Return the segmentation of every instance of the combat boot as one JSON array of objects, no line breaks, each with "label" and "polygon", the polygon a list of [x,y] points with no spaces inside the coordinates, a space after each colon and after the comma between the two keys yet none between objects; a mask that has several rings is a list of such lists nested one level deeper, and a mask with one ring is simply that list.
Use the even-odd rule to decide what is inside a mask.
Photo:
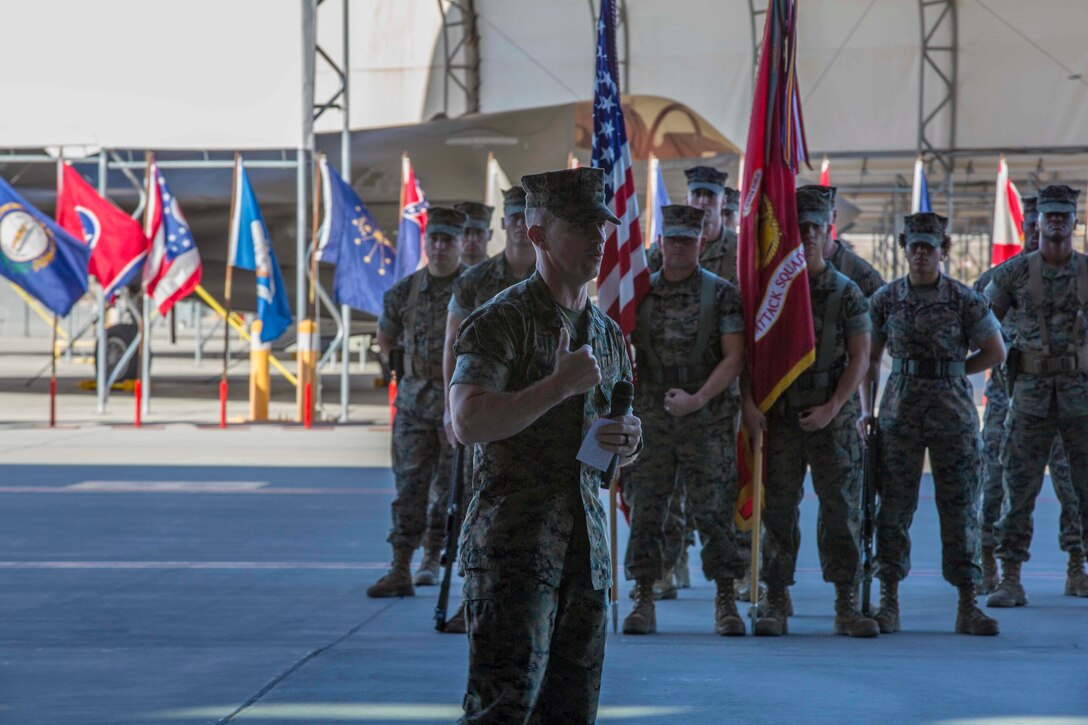
[{"label": "combat boot", "polygon": [[366,593],[368,597],[375,598],[414,596],[414,589],[411,577],[410,564],[413,548],[408,546],[395,546],[393,552],[393,559],[390,570],[376,582],[368,588]]},{"label": "combat boot", "polygon": [[956,633],[987,636],[997,635],[999,632],[998,621],[984,614],[976,605],[974,587],[970,585],[965,585],[958,588],[959,592],[959,602],[955,629]]},{"label": "combat boot", "polygon": [[[757,614],[761,615],[766,611],[767,607],[766,588],[761,586],[761,597],[757,604]],[[793,616],[794,612],[791,595],[787,588],[786,595],[786,612],[788,616]]]},{"label": "combat boot", "polygon": [[1085,555],[1083,550],[1070,550],[1064,594],[1067,596],[1088,597],[1088,575],[1085,571]]},{"label": "combat boot", "polygon": [[835,583],[836,593],[834,630],[835,634],[864,638],[869,638],[878,636],[880,629],[876,621],[861,614],[856,607],[856,586],[851,583]]},{"label": "combat boot", "polygon": [[[678,588],[674,580],[673,569],[666,569],[661,578],[656,580],[653,585],[654,600],[672,600],[677,599],[678,593]],[[630,590],[629,596],[633,601],[637,598],[638,589],[635,587]]]},{"label": "combat boot", "polygon": [[464,602],[462,601],[455,613],[446,621],[445,626],[444,633],[452,633],[463,634],[467,631],[464,608]]},{"label": "combat boot", "polygon": [[881,580],[881,601],[879,609],[874,617],[878,625],[880,632],[884,634],[898,632],[900,627],[898,592],[898,580]]},{"label": "combat boot", "polygon": [[688,548],[685,546],[682,551],[674,571],[674,579],[675,585],[678,589],[691,587],[690,571],[688,565]]},{"label": "combat boot", "polygon": [[715,600],[715,633],[721,636],[744,636],[746,631],[743,619],[739,615],[734,598],[733,580],[728,578],[717,579],[717,588]]},{"label": "combat boot", "polygon": [[439,580],[439,576],[441,560],[441,549],[436,547],[427,547],[424,551],[424,555],[414,577],[413,582],[415,586],[432,586],[437,584]]},{"label": "combat boot", "polygon": [[986,604],[989,607],[1005,608],[1010,607],[1025,606],[1028,602],[1026,595],[1020,581],[1020,576],[1022,561],[1002,560],[1002,579],[997,589],[989,595]]},{"label": "combat boot", "polygon": [[1000,580],[997,563],[994,553],[994,547],[983,547],[981,559],[982,578],[976,588],[976,592],[981,595],[992,593],[998,586]]},{"label": "combat boot", "polygon": [[636,581],[635,605],[632,611],[624,620],[622,629],[624,634],[648,634],[656,632],[656,618],[653,591],[654,582],[652,578],[643,578]]},{"label": "combat boot", "polygon": [[787,590],[786,586],[768,585],[766,593],[767,606],[765,612],[758,614],[753,633],[758,636],[781,636],[788,633]]}]

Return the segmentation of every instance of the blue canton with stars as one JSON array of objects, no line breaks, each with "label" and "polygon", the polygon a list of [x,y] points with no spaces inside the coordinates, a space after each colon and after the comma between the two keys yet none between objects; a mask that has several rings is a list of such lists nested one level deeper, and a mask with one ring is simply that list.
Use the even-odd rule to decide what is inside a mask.
[{"label": "blue canton with stars", "polygon": [[604,169],[606,202],[611,206],[615,192],[614,165],[621,158],[622,149],[627,143],[626,131],[621,108],[616,57],[615,38],[616,9],[613,0],[602,0],[600,17],[598,23],[598,34],[593,118],[594,132],[592,143],[592,165]]},{"label": "blue canton with stars", "polygon": [[162,212],[163,226],[166,244],[166,259],[171,262],[186,252],[194,248],[194,242],[190,230],[177,202],[161,174],[157,174],[157,178],[160,189],[163,206]]}]

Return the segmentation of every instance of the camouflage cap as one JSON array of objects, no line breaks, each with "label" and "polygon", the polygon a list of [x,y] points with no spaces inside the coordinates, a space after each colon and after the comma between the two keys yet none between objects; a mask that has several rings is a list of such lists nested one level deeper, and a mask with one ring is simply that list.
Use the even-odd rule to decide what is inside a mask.
[{"label": "camouflage cap", "polygon": [[520,186],[513,186],[512,188],[503,190],[503,213],[504,217],[524,212],[526,207],[526,191]]},{"label": "camouflage cap", "polygon": [[662,218],[662,237],[680,237],[699,238],[702,234],[705,214],[705,210],[685,205],[669,205],[661,208]]},{"label": "camouflage cap", "polygon": [[725,184],[728,174],[712,167],[699,165],[685,170],[684,173],[687,179],[687,187],[690,192],[699,189],[705,189],[717,194],[723,194]]},{"label": "camouflage cap", "polygon": [[830,223],[832,214],[835,208],[836,187],[817,185],[806,185],[796,189],[796,200],[798,224],[807,223],[822,225]]},{"label": "camouflage cap", "polygon": [[594,167],[581,167],[576,169],[568,169],[523,176],[521,181],[526,193],[526,209],[545,208],[563,220],[573,223],[587,223],[605,221],[619,225],[620,221],[605,203],[604,174],[602,169]]},{"label": "camouflage cap", "polygon": [[724,211],[736,212],[739,211],[739,192],[737,189],[730,187],[724,187],[723,202],[722,207]]},{"label": "camouflage cap", "polygon": [[1021,201],[1023,213],[1023,221],[1028,224],[1035,223],[1038,219],[1039,213],[1037,203],[1038,197],[1032,196],[1030,197],[1022,197]]},{"label": "camouflage cap", "polygon": [[1050,185],[1038,192],[1037,205],[1039,214],[1056,213],[1076,213],[1077,201],[1080,191],[1065,185]]},{"label": "camouflage cap", "polygon": [[454,205],[454,209],[464,213],[467,218],[466,227],[475,229],[490,230],[492,216],[495,208],[478,202],[464,201]]},{"label": "camouflage cap", "polygon": [[932,212],[921,212],[904,217],[904,232],[907,245],[920,242],[928,244],[939,249],[944,240],[948,218]]},{"label": "camouflage cap", "polygon": [[462,237],[467,223],[467,216],[462,212],[453,208],[437,206],[428,208],[426,234],[445,234],[455,237]]}]

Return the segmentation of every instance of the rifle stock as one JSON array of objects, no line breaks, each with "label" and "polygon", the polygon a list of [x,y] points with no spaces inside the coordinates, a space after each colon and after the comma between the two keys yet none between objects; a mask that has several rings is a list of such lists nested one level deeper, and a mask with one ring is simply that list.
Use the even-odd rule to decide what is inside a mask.
[{"label": "rifle stock", "polygon": [[450,586],[453,574],[453,568],[457,558],[458,537],[460,532],[461,502],[464,485],[464,461],[465,449],[463,445],[458,444],[455,449],[449,499],[447,509],[446,538],[441,559],[443,570],[438,600],[434,616],[436,631],[445,631]]}]

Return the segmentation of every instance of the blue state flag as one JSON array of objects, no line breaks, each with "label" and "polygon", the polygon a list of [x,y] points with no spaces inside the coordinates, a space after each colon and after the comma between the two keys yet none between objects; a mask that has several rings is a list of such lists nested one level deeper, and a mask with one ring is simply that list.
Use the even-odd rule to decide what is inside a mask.
[{"label": "blue state flag", "polygon": [[239,160],[236,178],[234,213],[231,217],[228,262],[231,266],[250,270],[256,273],[258,303],[257,314],[262,324],[260,336],[261,342],[271,342],[280,337],[292,322],[292,317],[286,287],[255,195],[242,162]]},{"label": "blue state flag", "polygon": [[334,298],[337,303],[346,304],[356,310],[377,316],[381,314],[384,293],[396,282],[396,252],[360,198],[323,157],[320,164],[323,187],[324,218],[318,239],[317,260],[336,265],[334,280]]},{"label": "blue state flag", "polygon": [[27,202],[4,180],[0,178],[0,274],[15,283],[57,315],[66,316],[74,304],[87,292],[90,247],[72,236],[55,222]]}]

